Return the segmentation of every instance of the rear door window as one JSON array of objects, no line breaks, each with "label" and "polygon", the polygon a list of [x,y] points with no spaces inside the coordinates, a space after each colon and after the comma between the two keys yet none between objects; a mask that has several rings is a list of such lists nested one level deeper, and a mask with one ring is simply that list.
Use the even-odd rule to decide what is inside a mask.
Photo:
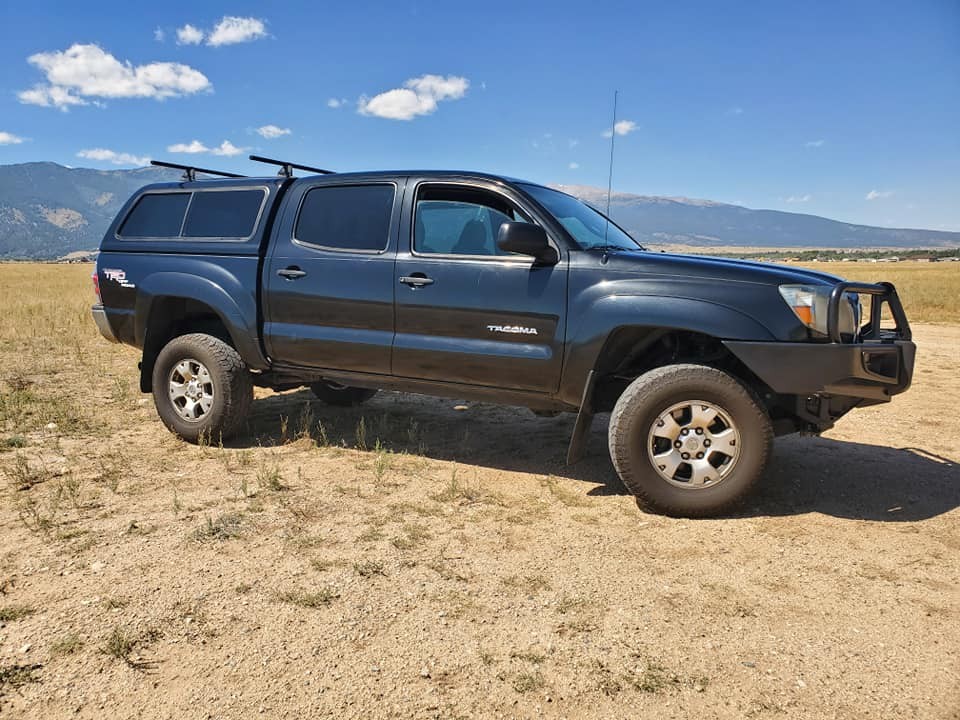
[{"label": "rear door window", "polygon": [[259,216],[265,193],[262,189],[195,192],[189,208],[183,230],[183,236],[193,238],[247,238],[253,234]]},{"label": "rear door window", "polygon": [[294,237],[298,242],[327,249],[358,252],[383,252],[387,247],[396,187],[391,184],[370,184],[366,185],[332,186],[320,186],[309,190],[304,197],[295,226]]},{"label": "rear door window", "polygon": [[118,233],[121,237],[132,238],[158,238],[179,236],[185,213],[191,193],[185,192],[176,193],[151,193],[143,195],[137,202],[123,223]]}]

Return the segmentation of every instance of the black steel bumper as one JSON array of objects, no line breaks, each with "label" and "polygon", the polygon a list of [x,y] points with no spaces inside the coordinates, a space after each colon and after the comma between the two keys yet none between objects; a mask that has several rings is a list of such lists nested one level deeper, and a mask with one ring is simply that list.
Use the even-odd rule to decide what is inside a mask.
[{"label": "black steel bumper", "polygon": [[[889,283],[869,284],[841,282],[832,291],[828,308],[828,342],[794,343],[724,341],[729,350],[775,392],[784,395],[810,396],[819,395],[843,396],[883,402],[907,389],[911,384],[916,350],[908,323],[894,286]],[[869,320],[849,342],[843,342],[839,328],[839,310],[844,294],[853,292],[872,296]],[[884,305],[888,306],[896,325],[894,329],[881,329],[881,320]]]},{"label": "black steel bumper", "polygon": [[885,401],[894,395],[905,391],[911,384],[916,345],[910,340],[896,340],[890,343],[870,342],[854,344],[807,344],[803,343],[725,342],[730,351],[777,394],[806,396],[827,394]]}]

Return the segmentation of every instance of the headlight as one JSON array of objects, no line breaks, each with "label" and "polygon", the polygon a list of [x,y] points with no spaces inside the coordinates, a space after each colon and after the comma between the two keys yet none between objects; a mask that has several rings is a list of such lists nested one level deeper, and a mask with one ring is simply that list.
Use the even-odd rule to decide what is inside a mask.
[{"label": "headlight", "polygon": [[[827,328],[829,299],[832,287],[826,286],[784,285],[779,287],[779,291],[784,300],[801,322],[814,333],[825,336],[829,333]],[[844,300],[840,305],[839,320],[839,328],[841,335],[856,336],[860,321],[860,309],[859,298],[856,293],[845,293]]]}]

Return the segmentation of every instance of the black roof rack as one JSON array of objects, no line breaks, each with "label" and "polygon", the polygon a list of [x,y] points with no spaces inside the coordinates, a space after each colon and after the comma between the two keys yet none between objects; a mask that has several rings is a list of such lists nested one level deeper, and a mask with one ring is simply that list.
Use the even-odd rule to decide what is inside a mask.
[{"label": "black roof rack", "polygon": [[280,166],[279,175],[286,177],[292,177],[294,169],[298,169],[313,172],[320,174],[335,174],[335,171],[274,159],[256,155],[250,155],[249,159],[253,161]]},{"label": "black roof rack", "polygon": [[238,174],[186,165],[154,160],[151,160],[151,165],[168,168],[184,170],[183,180],[190,182],[195,181],[197,172],[201,173],[231,178],[242,178],[247,176]]}]

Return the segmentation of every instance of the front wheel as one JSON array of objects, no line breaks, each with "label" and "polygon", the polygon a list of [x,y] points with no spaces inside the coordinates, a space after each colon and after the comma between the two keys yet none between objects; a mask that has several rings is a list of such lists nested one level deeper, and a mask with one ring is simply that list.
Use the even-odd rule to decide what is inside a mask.
[{"label": "front wheel", "polygon": [[196,442],[202,438],[215,442],[225,439],[236,433],[247,416],[253,398],[252,381],[248,369],[237,351],[221,339],[201,333],[193,333],[173,338],[159,353],[153,369],[152,382],[155,405],[160,418],[169,429],[187,441]]},{"label": "front wheel", "polygon": [[690,364],[678,364],[655,369],[637,378],[621,395],[611,415],[608,438],[611,459],[623,483],[645,505],[669,515],[689,517],[705,517],[723,513],[742,499],[762,473],[772,446],[773,434],[769,416],[754,393],[727,373],[710,367]]}]

